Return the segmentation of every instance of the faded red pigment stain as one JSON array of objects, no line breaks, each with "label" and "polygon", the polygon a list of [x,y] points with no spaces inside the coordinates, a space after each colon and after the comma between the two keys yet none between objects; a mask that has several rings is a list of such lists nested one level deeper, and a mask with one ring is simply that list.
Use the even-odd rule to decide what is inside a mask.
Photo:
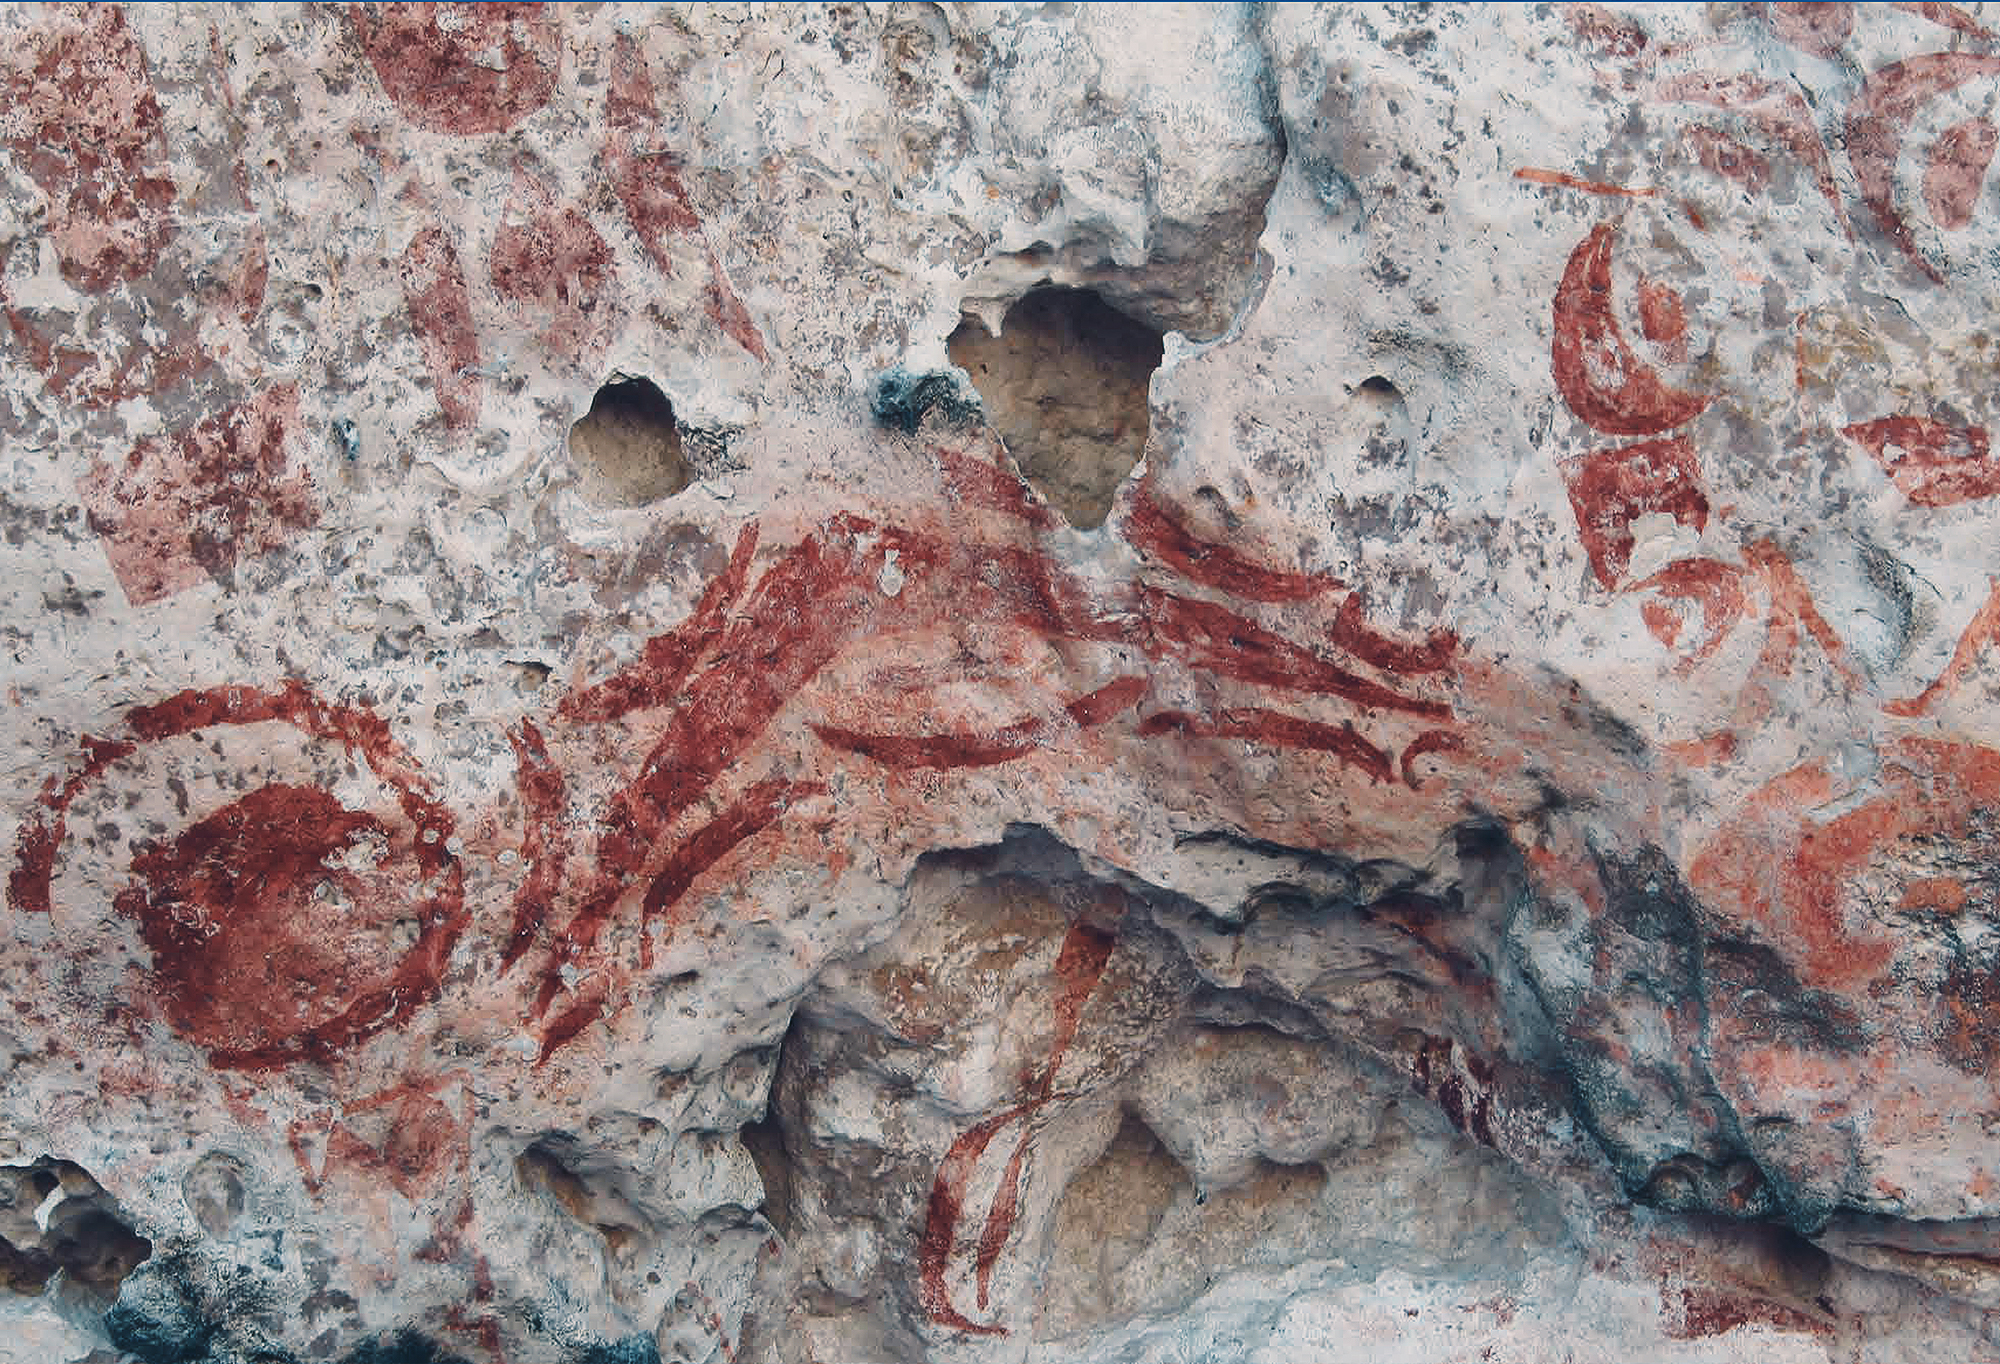
[{"label": "faded red pigment stain", "polygon": [[1797,1308],[1750,1294],[1692,1284],[1661,1284],[1661,1318],[1664,1335],[1672,1340],[1693,1340],[1718,1336],[1743,1326],[1762,1325],[1792,1334],[1833,1335],[1832,1325]]},{"label": "faded red pigment stain", "polygon": [[432,131],[461,135],[492,133],[507,129],[547,104],[557,85],[563,43],[558,11],[527,3],[435,4],[394,3],[351,7],[347,13],[386,94],[412,123]]},{"label": "faded red pigment stain", "polygon": [[1625,575],[1636,542],[1631,526],[1642,514],[1663,513],[1699,532],[1706,527],[1709,507],[1692,445],[1684,438],[1670,437],[1563,458],[1559,462],[1582,541],[1595,575],[1602,586],[1613,589]]},{"label": "faded red pigment stain", "polygon": [[1174,735],[1187,739],[1226,738],[1264,744],[1272,747],[1328,753],[1367,774],[1374,782],[1385,783],[1395,780],[1390,754],[1362,737],[1350,720],[1336,726],[1257,707],[1224,708],[1208,718],[1178,711],[1163,711],[1147,716],[1138,727],[1141,736]]},{"label": "faded red pigment stain", "polygon": [[174,435],[141,441],[118,465],[97,464],[77,485],[92,527],[104,538],[108,559],[129,602],[139,606],[170,596],[209,578],[225,579],[238,560],[277,548],[301,530],[316,524],[319,515],[307,473],[290,468],[285,449],[287,435],[297,417],[298,391],[281,386]]},{"label": "faded red pigment stain", "polygon": [[449,234],[441,224],[434,223],[419,231],[402,254],[399,270],[404,298],[441,408],[449,426],[462,429],[476,424],[482,399],[478,379],[473,372],[479,362],[479,352],[466,281]]},{"label": "faded red pigment stain", "polygon": [[521,166],[515,171],[512,195],[490,250],[489,274],[496,293],[536,327],[545,346],[568,357],[578,357],[602,345],[616,326],[622,311],[617,300],[614,255],[609,245],[575,204],[557,204],[550,189],[532,172]]},{"label": "faded red pigment stain", "polygon": [[605,117],[613,132],[604,145],[603,158],[614,189],[630,224],[653,263],[669,278],[676,272],[670,244],[676,239],[700,237],[701,224],[680,178],[678,159],[666,149],[641,142],[653,131],[659,119],[650,71],[632,36],[620,34],[614,45]]},{"label": "faded red pigment stain", "polygon": [[[9,896],[21,911],[51,913],[51,885],[68,805],[121,758],[148,744],[215,726],[281,721],[312,737],[341,743],[396,793],[402,825],[343,808],[325,791],[277,783],[259,788],[133,860],[137,879],[113,899],[116,912],[135,921],[154,959],[148,983],[169,1023],[220,1067],[261,1070],[305,1059],[324,1061],[411,1014],[435,995],[451,949],[466,926],[461,869],[445,847],[455,823],[378,717],[362,709],[321,702],[295,682],[273,691],[234,687],[188,692],[126,713],[127,740],[85,740],[85,759],[71,780],[44,790],[41,810],[23,826]],[[368,871],[338,871],[325,862],[365,838],[381,846]],[[399,958],[383,949],[402,919],[418,923],[417,939]]]},{"label": "faded red pigment stain", "polygon": [[1046,531],[1054,528],[1058,520],[1048,507],[1033,496],[1030,485],[1013,469],[994,458],[977,456],[950,447],[938,446],[931,451],[944,477],[947,497],[959,508],[993,511],[1007,515],[1036,530]]},{"label": "faded red pigment stain", "polygon": [[1926,507],[1948,506],[2000,493],[2000,462],[1991,457],[1989,433],[1983,426],[1957,425],[1923,417],[1892,416],[1844,427],[1842,433],[1863,446],[1911,502]]},{"label": "faded red pigment stain", "polygon": [[1963,631],[1950,660],[1939,676],[1916,697],[1889,701],[1882,706],[1885,713],[1902,718],[1922,717],[1939,700],[1957,689],[1977,664],[1980,657],[2000,640],[2000,578],[1989,577],[1989,595]]},{"label": "faded red pigment stain", "polygon": [[[854,753],[900,769],[951,769],[988,766],[1021,758],[1062,737],[1062,731],[1044,719],[1029,717],[984,733],[901,735],[864,733],[823,723],[811,726],[822,742],[837,750]],[[1073,729],[1086,730],[1102,724],[1136,704],[1148,688],[1143,678],[1127,677],[1113,681],[1065,705],[1064,711]]]},{"label": "faded red pigment stain", "polygon": [[1640,56],[1648,46],[1649,36],[1644,28],[1634,19],[1614,13],[1600,5],[1589,3],[1573,3],[1563,7],[1564,18],[1579,42],[1596,48],[1612,57],[1628,60]]},{"label": "faded red pigment stain", "polygon": [[[1958,841],[1968,836],[1976,813],[2000,801],[2000,754],[1983,746],[1909,738],[1883,745],[1875,786],[1881,793],[1853,807],[1840,800],[1846,789],[1821,761],[1801,765],[1758,790],[1698,854],[1691,866],[1691,883],[1738,921],[1757,927],[1804,965],[1807,985],[1836,988],[1864,986],[1888,968],[1895,949],[1891,937],[1864,937],[1850,931],[1847,884],[1886,851],[1903,843],[1941,837]],[[1831,805],[1842,812],[1822,818],[1816,812]]]},{"label": "faded red pigment stain", "polygon": [[1836,57],[1852,32],[1854,24],[1854,6],[1849,3],[1776,3],[1764,7],[1764,12],[1773,30],[1789,44],[1810,55],[1828,59]]},{"label": "faded red pigment stain", "polygon": [[1643,277],[1638,285],[1638,301],[1642,335],[1669,359],[1675,362],[1686,361],[1687,325],[1684,305],[1680,294],[1669,286]]},{"label": "faded red pigment stain", "polygon": [[1996,35],[1990,30],[1980,25],[1972,15],[1957,6],[1936,0],[1897,0],[1890,8],[1916,15],[1931,22],[1980,39],[1993,39]]},{"label": "faded red pigment stain", "polygon": [[1845,231],[1849,224],[1833,174],[1831,160],[1815,123],[1812,109],[1795,88],[1746,74],[1730,76],[1693,73],[1663,81],[1656,94],[1660,102],[1704,104],[1731,112],[1789,154],[1796,163],[1810,171],[1816,185]]},{"label": "faded red pigment stain", "polygon": [[1760,194],[1768,187],[1771,176],[1770,159],[1727,134],[1703,125],[1694,125],[1683,131],[1683,143],[1697,162],[1710,172],[1737,183],[1752,194]]},{"label": "faded red pigment stain", "polygon": [[2000,75],[2000,55],[1950,52],[1922,54],[1883,67],[1868,76],[1847,112],[1847,147],[1862,199],[1874,215],[1879,226],[1911,261],[1935,282],[1942,282],[1942,272],[1918,250],[1912,230],[1896,206],[1895,170],[1911,127],[1929,101],[1978,78]]},{"label": "faded red pigment stain", "polygon": [[1933,218],[1942,229],[1957,230],[1969,225],[2000,135],[1991,121],[1976,116],[1947,128],[1933,142],[1922,180],[1922,194]]},{"label": "faded red pigment stain", "polygon": [[527,835],[521,853],[529,869],[516,895],[509,937],[502,950],[502,971],[508,969],[526,952],[552,910],[562,883],[572,843],[566,778],[552,760],[543,737],[531,720],[523,720],[507,734],[517,760],[517,785],[523,804]]},{"label": "faded red pigment stain", "polygon": [[1410,1080],[1416,1092],[1435,1101],[1454,1129],[1489,1148],[1496,1146],[1492,1122],[1492,1085],[1495,1072],[1490,1064],[1447,1037],[1427,1035],[1422,1038],[1410,1062]]},{"label": "faded red pigment stain", "polygon": [[[335,1120],[325,1133],[325,1152],[320,1170],[313,1170],[303,1139],[312,1124],[302,1120],[291,1123],[288,1140],[308,1192],[317,1198],[325,1192],[329,1180],[341,1172],[365,1180],[385,1179],[398,1193],[413,1201],[440,1190],[453,1172],[465,1170],[471,1153],[467,1125],[431,1092],[441,1081],[405,1080],[379,1093],[341,1103],[342,1120]],[[380,1128],[380,1135],[366,1140],[351,1127],[350,1121]]]},{"label": "faded red pigment stain", "polygon": [[1613,306],[1611,261],[1616,238],[1616,224],[1600,224],[1572,255],[1555,297],[1552,369],[1556,384],[1571,409],[1590,426],[1617,435],[1653,435],[1687,422],[1707,407],[1710,397],[1672,389],[1642,361],[1622,337]]},{"label": "faded red pigment stain", "polygon": [[149,273],[173,234],[174,182],[167,176],[163,116],[140,48],[119,6],[105,5],[70,12],[54,11],[8,63],[4,79],[11,126],[20,130],[9,142],[18,163],[49,198],[48,231],[66,281],[88,294]]},{"label": "faded red pigment stain", "polygon": [[1039,1079],[1030,1085],[1028,1098],[980,1121],[957,1138],[940,1164],[927,1202],[925,1224],[919,1246],[919,1302],[932,1322],[969,1334],[1002,1336],[1008,1333],[1003,1325],[973,1321],[954,1305],[947,1277],[957,1251],[957,1234],[969,1181],[994,1138],[1009,1125],[1021,1120],[1024,1127],[1001,1173],[998,1187],[974,1244],[973,1264],[978,1309],[989,1306],[991,1278],[1018,1218],[1020,1179],[1034,1130],[1024,1121],[1060,1096],[1055,1089],[1058,1073],[1078,1030],[1083,1009],[1101,979],[1115,945],[1114,936],[1080,920],[1067,931],[1052,970],[1056,990],[1052,1006],[1053,1035],[1048,1059]]},{"label": "faded red pigment stain", "polygon": [[660,141],[659,116],[653,83],[642,53],[629,35],[619,35],[614,48],[605,117],[612,130],[601,152],[614,192],[646,254],[665,276],[676,274],[672,243],[685,239],[701,249],[709,277],[703,293],[704,312],[719,329],[760,362],[768,358],[763,337],[730,282],[720,258],[711,246],[681,177],[679,158]]},{"label": "faded red pigment stain", "polygon": [[[1667,599],[1692,603],[1700,611],[1702,638],[1687,651],[1676,671],[1690,672],[1712,657],[1748,611],[1748,598],[1743,586],[1743,569],[1709,557],[1679,560],[1627,589],[1633,592],[1656,592]],[[1664,646],[1672,649],[1679,637],[1681,616],[1660,603],[1651,600],[1642,603],[1642,615],[1649,629]]]}]

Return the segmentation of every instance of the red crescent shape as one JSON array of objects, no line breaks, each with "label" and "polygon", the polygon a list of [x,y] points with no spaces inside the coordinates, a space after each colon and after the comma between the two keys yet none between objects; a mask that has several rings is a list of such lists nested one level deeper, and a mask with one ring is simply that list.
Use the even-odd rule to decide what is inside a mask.
[{"label": "red crescent shape", "polygon": [[1571,409],[1588,424],[1604,432],[1620,435],[1649,435],[1664,432],[1689,421],[1707,407],[1712,397],[1671,388],[1643,363],[1623,338],[1613,312],[1610,263],[1617,225],[1604,222],[1572,254],[1555,297],[1552,368],[1556,384]]},{"label": "red crescent shape", "polygon": [[1849,109],[1846,126],[1848,150],[1862,197],[1887,235],[1933,281],[1942,282],[1942,273],[1919,253],[1907,224],[1894,205],[1894,173],[1906,133],[1922,104],[1981,75],[2000,75],[2000,56],[1951,52],[1923,54],[1884,67],[1869,76]]}]

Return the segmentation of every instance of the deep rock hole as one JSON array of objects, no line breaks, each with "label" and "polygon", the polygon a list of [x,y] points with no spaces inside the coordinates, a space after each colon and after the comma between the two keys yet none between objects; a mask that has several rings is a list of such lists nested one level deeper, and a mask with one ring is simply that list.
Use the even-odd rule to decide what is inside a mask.
[{"label": "deep rock hole", "polygon": [[643,377],[618,377],[599,388],[588,413],[570,428],[569,447],[584,497],[595,505],[609,507],[639,507],[682,491],[692,481],[672,403],[658,386]]},{"label": "deep rock hole", "polygon": [[59,1281],[82,1293],[99,1310],[115,1298],[125,1277],[150,1256],[153,1246],[122,1219],[114,1201],[82,1167],[64,1159],[45,1157],[27,1166],[0,1167],[0,1288],[35,1296]]},{"label": "deep rock hole", "polygon": [[966,319],[946,342],[953,362],[969,372],[991,419],[1026,478],[1075,526],[1086,530],[1104,523],[1117,489],[1142,457],[1148,433],[1150,377],[1163,358],[1163,334],[1113,308],[1094,289],[1044,288],[1026,294],[1007,311],[997,337],[976,320]]}]

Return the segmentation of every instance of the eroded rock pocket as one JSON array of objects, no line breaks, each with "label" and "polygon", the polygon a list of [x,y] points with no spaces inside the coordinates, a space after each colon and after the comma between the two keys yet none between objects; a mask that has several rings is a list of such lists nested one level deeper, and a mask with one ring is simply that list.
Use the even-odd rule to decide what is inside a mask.
[{"label": "eroded rock pocket", "polygon": [[599,389],[588,413],[570,429],[569,448],[577,473],[579,490],[592,505],[625,508],[642,506],[683,491],[692,479],[683,451],[681,434],[671,402],[658,386],[643,377],[616,377]]},{"label": "eroded rock pocket", "polygon": [[1078,529],[1096,528],[1107,518],[1117,489],[1142,456],[1148,434],[1150,377],[1164,356],[1161,332],[1120,312],[1090,289],[1044,288],[1025,295],[1008,310],[997,337],[976,320],[966,319],[947,341],[952,360],[970,374],[989,416],[1026,478]]}]

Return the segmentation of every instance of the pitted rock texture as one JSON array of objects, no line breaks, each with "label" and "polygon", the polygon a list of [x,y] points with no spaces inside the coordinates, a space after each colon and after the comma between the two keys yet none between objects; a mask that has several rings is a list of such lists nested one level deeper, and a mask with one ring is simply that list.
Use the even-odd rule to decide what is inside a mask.
[{"label": "pitted rock texture", "polygon": [[0,1358],[43,1364],[592,1364],[1087,1360],[2000,1360],[2000,669],[1998,14],[1989,6],[111,6],[0,10],[0,588],[7,602],[0,1048]]}]

